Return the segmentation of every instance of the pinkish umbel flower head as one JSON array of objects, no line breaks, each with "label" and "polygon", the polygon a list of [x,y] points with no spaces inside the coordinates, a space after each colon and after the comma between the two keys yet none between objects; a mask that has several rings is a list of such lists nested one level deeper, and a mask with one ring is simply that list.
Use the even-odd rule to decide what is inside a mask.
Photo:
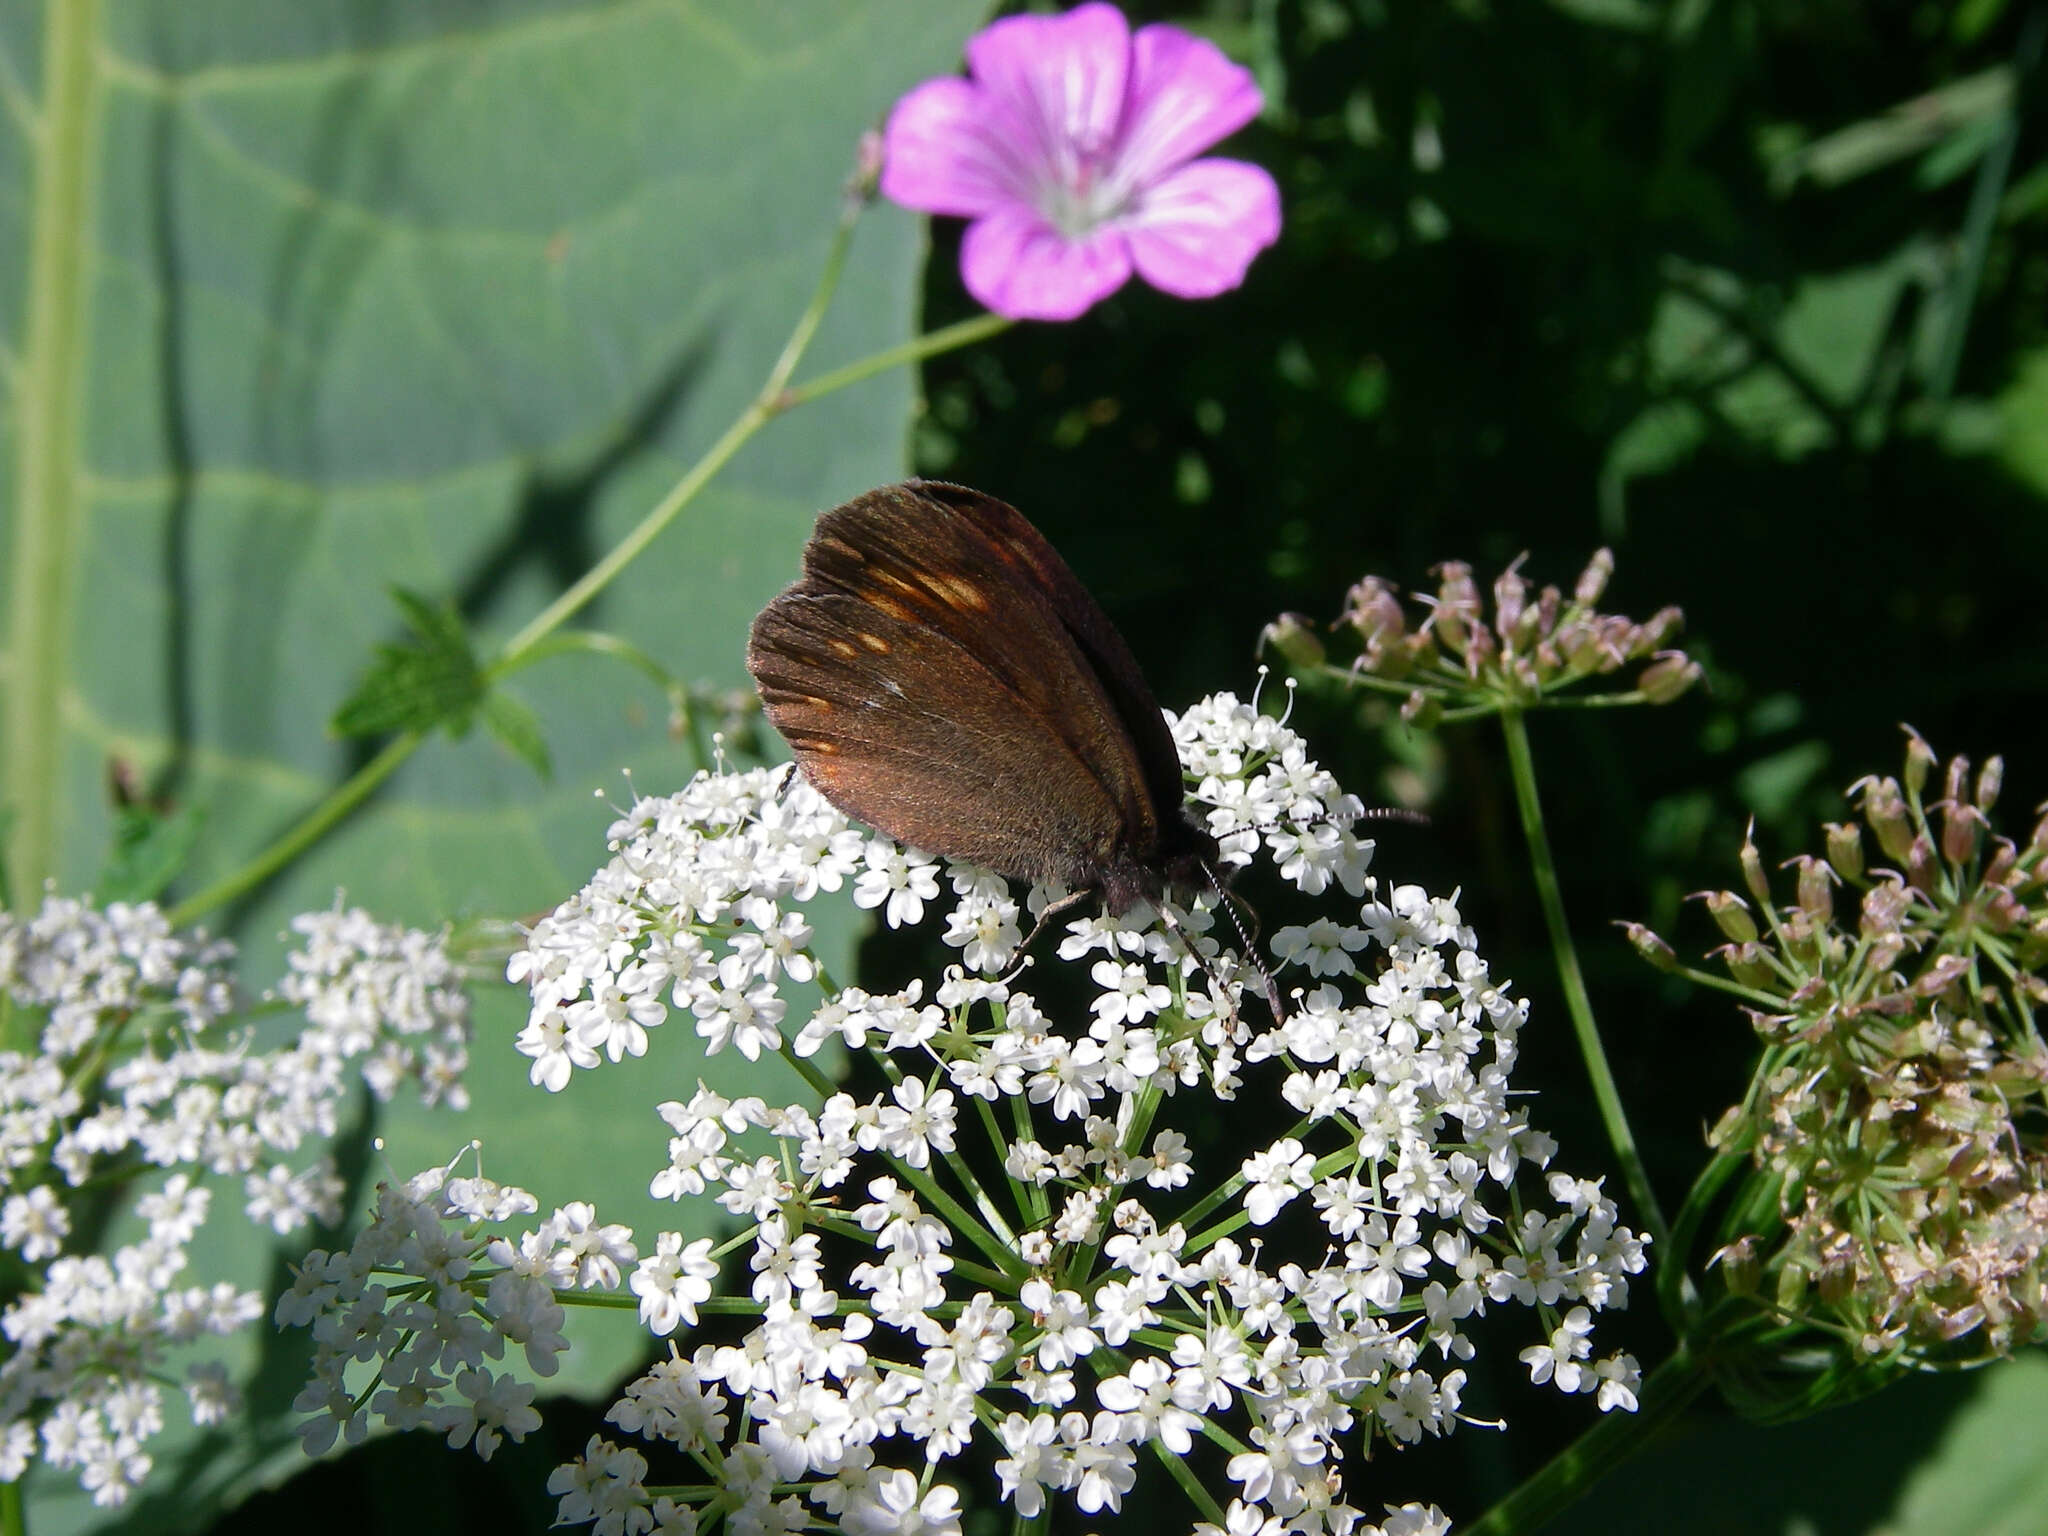
[{"label": "pinkish umbel flower head", "polygon": [[961,251],[964,284],[988,309],[1013,318],[1071,320],[1124,284],[1134,270],[1154,287],[1183,298],[1209,297],[1238,286],[1253,256],[1278,238],[1278,189],[1264,169],[1240,161],[1194,157],[1256,116],[1263,99],[1249,72],[1229,62],[1215,45],[1163,24],[1132,31],[1114,5],[1090,2],[1060,16],[1020,16],[997,21],[965,45],[970,77],[933,80],[900,99],[886,127],[881,193],[905,207],[970,219]]}]

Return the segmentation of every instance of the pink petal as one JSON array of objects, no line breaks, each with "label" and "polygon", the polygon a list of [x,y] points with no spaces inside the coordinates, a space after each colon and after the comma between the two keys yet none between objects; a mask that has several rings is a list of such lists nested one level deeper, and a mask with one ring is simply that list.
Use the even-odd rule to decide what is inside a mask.
[{"label": "pink petal", "polygon": [[1148,188],[1137,205],[1116,222],[1128,236],[1132,261],[1145,280],[1163,291],[1184,298],[1210,297],[1239,285],[1253,257],[1277,238],[1280,226],[1279,197],[1275,182],[1262,168],[1242,162],[1213,158],[1194,162]]},{"label": "pink petal", "polygon": [[1121,231],[1110,225],[1079,240],[1068,239],[1028,209],[1012,205],[976,221],[964,233],[961,257],[962,275],[969,292],[988,309],[1013,319],[1070,320],[1124,284],[1131,272],[1131,255]]},{"label": "pink petal", "polygon": [[1016,132],[991,112],[982,89],[963,79],[951,77],[925,82],[902,97],[892,111],[884,132],[884,160],[879,189],[892,203],[932,213],[975,218],[1023,195]]},{"label": "pink petal", "polygon": [[1118,169],[1137,185],[1164,175],[1252,120],[1262,108],[1263,98],[1250,71],[1230,62],[1216,45],[1164,24],[1141,28],[1133,41],[1129,97]]},{"label": "pink petal", "polygon": [[1058,16],[1025,15],[997,21],[968,41],[966,52],[970,70],[993,104],[1010,113],[1032,138],[1017,150],[1048,166],[1064,155],[1085,155],[1113,144],[1123,116],[1130,52],[1129,27],[1120,11],[1110,4],[1090,3]]}]

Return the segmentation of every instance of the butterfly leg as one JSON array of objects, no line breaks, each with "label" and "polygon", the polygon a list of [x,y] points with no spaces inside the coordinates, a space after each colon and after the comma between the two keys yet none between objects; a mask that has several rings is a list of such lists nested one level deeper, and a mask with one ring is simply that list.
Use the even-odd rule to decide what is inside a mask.
[{"label": "butterfly leg", "polygon": [[1017,964],[1001,980],[1006,986],[1022,973],[1028,961],[1028,951],[1050,924],[1059,916],[1097,895],[1095,891],[1084,888],[1049,903],[1039,917],[1032,930],[1023,940],[1017,950]]},{"label": "butterfly leg", "polygon": [[[1180,943],[1185,952],[1194,960],[1217,997],[1222,998],[1228,995],[1226,986],[1211,966],[1207,958],[1195,944],[1193,936],[1163,901],[1158,907],[1162,924]],[[1234,1008],[1231,1017],[1236,1020]],[[1268,977],[1269,990],[1272,985]]]}]

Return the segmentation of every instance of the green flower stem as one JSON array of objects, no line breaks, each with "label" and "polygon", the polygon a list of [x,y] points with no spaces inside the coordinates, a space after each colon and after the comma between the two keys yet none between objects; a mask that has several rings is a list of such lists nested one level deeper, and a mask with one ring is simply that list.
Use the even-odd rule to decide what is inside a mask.
[{"label": "green flower stem", "polygon": [[1019,1255],[974,1218],[972,1213],[935,1181],[929,1171],[916,1169],[891,1156],[888,1160],[896,1177],[916,1191],[928,1207],[941,1216],[954,1231],[965,1236],[1014,1284],[1021,1284],[1029,1273]]},{"label": "green flower stem", "polygon": [[[1326,663],[1299,675],[1320,677],[1348,688],[1381,693],[1406,699],[1418,694],[1439,700],[1465,697],[1471,692],[1472,680],[1461,670],[1440,664],[1427,671],[1403,677],[1387,677]],[[1528,701],[1545,709],[1597,710],[1633,707],[1655,702],[1641,690],[1580,694],[1562,691],[1596,674],[1585,672],[1569,674],[1546,684],[1539,700]],[[1498,704],[1486,702],[1445,709],[1433,718],[1437,726],[1491,717],[1501,712]]]},{"label": "green flower stem", "polygon": [[515,671],[564,654],[598,655],[622,662],[641,672],[657,685],[672,692],[685,686],[654,658],[625,638],[602,631],[577,630],[553,635],[529,647],[518,657],[502,657],[482,672],[486,686],[496,684]]},{"label": "green flower stem", "polygon": [[[970,1095],[973,1109],[990,1146],[1000,1148],[1008,1144],[997,1119],[993,1105],[979,1095]],[[1018,1224],[1027,1229],[1036,1225],[1038,1220],[1023,1197],[1023,1187],[1015,1181],[1005,1179],[1003,1183],[1017,1209]]]},{"label": "green flower stem", "polygon": [[[1541,707],[1546,710],[1597,710],[1635,707],[1655,702],[1640,689],[1621,692],[1575,695],[1546,691],[1541,700]],[[1489,703],[1462,708],[1446,709],[1437,719],[1437,725],[1452,724],[1499,714],[1498,707]],[[1570,678],[1548,685],[1553,689],[1567,687],[1583,678]]]},{"label": "green flower stem", "polygon": [[[957,1149],[940,1155],[941,1160],[967,1192],[987,1229],[1006,1249],[1014,1249],[1019,1239],[989,1193]],[[995,1144],[999,1151],[1003,1143],[998,1140]]]},{"label": "green flower stem", "polygon": [[27,275],[21,308],[26,335],[18,376],[5,706],[0,718],[0,795],[14,810],[6,862],[17,899],[33,905],[54,868],[64,745],[62,722],[67,642],[74,626],[76,539],[84,517],[79,487],[90,280],[96,269],[89,253],[95,147],[101,80],[98,58],[101,28],[99,0],[61,0],[42,9],[41,110],[34,123],[34,165]]},{"label": "green flower stem", "polygon": [[[943,353],[999,333],[1014,322],[985,314],[890,347],[791,389],[787,383],[813,338],[834,293],[847,253],[857,207],[841,219],[816,290],[754,400],[618,545],[513,636],[487,670],[491,677],[505,676],[535,657],[531,654],[592,599],[651,544],[755,434],[782,413],[893,368]],[[250,863],[181,902],[169,915],[180,926],[254,889],[283,869],[361,805],[425,740],[429,732],[411,731],[394,738],[370,763],[333,792],[298,825]],[[18,763],[6,764],[12,787],[27,782]],[[19,685],[10,691],[10,702],[23,693]],[[16,870],[30,868],[17,858]]]},{"label": "green flower stem", "polygon": [[1517,1536],[1542,1530],[1597,1482],[1668,1427],[1711,1383],[1707,1372],[1682,1348],[1645,1379],[1637,1412],[1608,1412],[1548,1464],[1475,1521],[1459,1528],[1460,1536]]},{"label": "green flower stem", "polygon": [[1713,1204],[1729,1180],[1747,1165],[1747,1158],[1726,1151],[1718,1153],[1696,1178],[1679,1212],[1670,1234],[1671,1249],[1662,1255],[1655,1274],[1655,1290],[1667,1321],[1676,1331],[1684,1332],[1688,1324],[1686,1312],[1697,1308],[1697,1294],[1686,1283],[1688,1258],[1698,1232]]},{"label": "green flower stem", "polygon": [[413,729],[394,738],[379,753],[327,797],[305,819],[252,861],[172,908],[166,916],[173,927],[184,927],[204,914],[254,890],[290,864],[366,801],[424,740],[427,733]]},{"label": "green flower stem", "polygon": [[[929,1170],[918,1170],[892,1156],[887,1158],[893,1173],[913,1189],[955,1229],[992,1260],[998,1271],[1016,1285],[1027,1273],[1019,1256],[938,1184]],[[798,1057],[791,1042],[785,1041],[780,1054],[823,1099],[838,1090],[810,1059]],[[983,1194],[977,1184],[975,1195]]]},{"label": "green flower stem", "polygon": [[513,663],[590,602],[657,538],[737,452],[769,421],[790,407],[784,398],[789,379],[813,339],[838,285],[862,204],[852,201],[839,220],[817,286],[755,399],[669,491],[617,545],[513,636],[504,648],[500,665]]},{"label": "green flower stem", "polygon": [[893,348],[886,349],[781,392],[774,401],[776,410],[792,409],[900,365],[917,362],[998,335],[1016,323],[1007,317],[985,313],[912,339]]},{"label": "green flower stem", "polygon": [[1511,703],[1499,711],[1519,810],[1529,847],[1533,874],[1572,1024],[1590,1077],[1603,1122],[1632,1197],[1651,1236],[1661,1244],[1668,1238],[1668,1227],[1641,1160],[1601,1040],[1565,914],[1556,868],[1544,825],[1524,715]]},{"label": "green flower stem", "polygon": [[[1720,992],[1754,1008],[1769,1012],[1784,1012],[1788,1006],[1787,997],[1744,985],[1729,978],[1680,964],[1669,968],[1671,974],[1679,975],[1695,986]],[[1796,980],[1786,985],[1788,993],[1797,986]]]},{"label": "green flower stem", "polygon": [[1171,1451],[1155,1438],[1150,1448],[1154,1456],[1166,1470],[1195,1508],[1201,1518],[1218,1527],[1226,1523],[1226,1512],[1184,1457]]}]

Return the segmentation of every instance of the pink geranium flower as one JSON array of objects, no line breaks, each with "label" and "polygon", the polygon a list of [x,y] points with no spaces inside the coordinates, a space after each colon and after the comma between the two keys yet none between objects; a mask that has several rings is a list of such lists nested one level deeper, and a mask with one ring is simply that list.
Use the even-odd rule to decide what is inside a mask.
[{"label": "pink geranium flower", "polygon": [[962,272],[968,290],[993,312],[1016,318],[1069,320],[1123,285],[1134,270],[1153,286],[1180,297],[1209,297],[1239,285],[1253,256],[1276,239],[1280,225],[1277,187],[1263,168],[1234,160],[1192,158],[1257,115],[1263,100],[1248,71],[1229,62],[1215,46],[1164,24],[1131,31],[1115,6],[1091,2],[1060,16],[1021,16],[997,21],[965,45],[971,79],[947,78],[921,84],[898,102],[886,126],[881,191],[899,205],[972,220],[962,243]]}]

